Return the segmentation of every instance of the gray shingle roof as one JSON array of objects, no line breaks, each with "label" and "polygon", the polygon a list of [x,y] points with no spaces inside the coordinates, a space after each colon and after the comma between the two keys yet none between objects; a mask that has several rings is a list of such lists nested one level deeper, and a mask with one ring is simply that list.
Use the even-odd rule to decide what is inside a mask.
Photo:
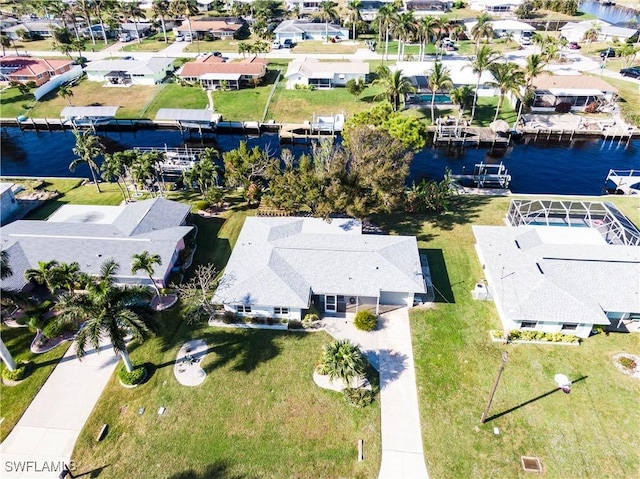
[{"label": "gray shingle roof", "polygon": [[[604,312],[640,312],[640,250],[636,247],[619,245],[601,244],[561,244],[545,242],[538,228],[560,228],[523,226],[517,227],[472,226],[477,242],[477,247],[484,261],[490,290],[509,321],[533,320],[558,323],[610,324]],[[566,235],[573,235],[572,228],[566,228]]]},{"label": "gray shingle roof", "polygon": [[330,224],[316,218],[269,218],[255,217],[246,220],[213,301],[217,303],[238,303],[268,306],[308,307],[311,294],[335,293],[353,296],[378,296],[380,291],[425,293],[416,241],[414,237],[374,235],[362,235],[360,224],[354,225],[354,220],[333,220]]},{"label": "gray shingle roof", "polygon": [[[324,33],[327,29],[327,25],[324,23],[317,23],[300,20],[285,20],[278,25],[274,30],[274,33],[291,32],[303,33],[306,32],[317,32]],[[328,27],[329,36],[334,32],[338,32],[342,30],[340,26],[329,22]]]}]

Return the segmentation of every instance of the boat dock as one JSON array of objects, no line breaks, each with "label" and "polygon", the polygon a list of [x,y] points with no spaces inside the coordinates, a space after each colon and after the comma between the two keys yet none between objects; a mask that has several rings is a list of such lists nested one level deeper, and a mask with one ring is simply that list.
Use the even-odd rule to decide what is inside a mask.
[{"label": "boat dock", "polygon": [[504,136],[493,132],[490,128],[482,127],[471,127],[464,124],[452,123],[439,123],[438,125],[429,127],[429,131],[433,134],[433,141],[434,145],[439,146],[447,145],[448,146],[476,146],[507,147],[510,143],[511,135]]},{"label": "boat dock", "polygon": [[458,182],[463,182],[475,185],[476,188],[490,188],[502,190],[508,189],[511,180],[511,176],[502,162],[498,164],[488,164],[482,162],[475,165],[473,174],[452,174],[451,178]]},{"label": "boat dock", "polygon": [[605,181],[605,188],[608,182],[612,182],[615,186],[615,192],[621,192],[626,195],[640,195],[640,170],[616,170],[610,169]]}]

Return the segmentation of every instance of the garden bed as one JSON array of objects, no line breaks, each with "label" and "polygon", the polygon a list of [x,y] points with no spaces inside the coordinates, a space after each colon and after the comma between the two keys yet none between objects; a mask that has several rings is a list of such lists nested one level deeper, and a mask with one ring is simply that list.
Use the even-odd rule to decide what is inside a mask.
[{"label": "garden bed", "polygon": [[[572,338],[578,338],[575,340],[565,340],[569,335],[560,334],[560,336],[553,336],[558,333],[549,333],[522,331],[511,331],[507,340],[507,344],[538,344],[547,345],[578,346],[580,345],[580,338],[571,335]],[[499,342],[504,343],[503,331],[491,330],[490,335],[492,342]],[[518,335],[525,333],[537,333],[538,338],[528,339],[525,337],[512,338],[512,333],[516,333]],[[549,337],[551,339],[542,339],[545,337]],[[563,338],[559,339],[561,335]]]}]

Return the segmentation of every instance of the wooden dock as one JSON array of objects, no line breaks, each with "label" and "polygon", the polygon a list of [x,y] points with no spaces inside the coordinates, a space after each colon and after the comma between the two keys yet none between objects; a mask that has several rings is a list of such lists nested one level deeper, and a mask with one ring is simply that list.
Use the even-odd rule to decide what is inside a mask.
[{"label": "wooden dock", "polygon": [[311,124],[307,123],[299,123],[297,124],[285,124],[281,125],[278,134],[281,143],[299,144],[307,144],[314,140],[319,140],[325,138],[335,138],[337,131],[326,131],[318,129],[314,130]]},{"label": "wooden dock", "polygon": [[494,133],[490,128],[482,127],[460,126],[451,125],[453,126],[435,126],[429,127],[429,131],[434,134],[433,141],[435,146],[478,146],[507,147],[510,143],[511,139],[511,135],[503,136]]}]

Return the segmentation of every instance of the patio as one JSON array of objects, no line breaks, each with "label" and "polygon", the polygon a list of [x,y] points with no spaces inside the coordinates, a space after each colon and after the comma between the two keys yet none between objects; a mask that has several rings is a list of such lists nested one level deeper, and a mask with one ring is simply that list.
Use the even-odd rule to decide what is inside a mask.
[{"label": "patio", "polygon": [[206,378],[206,374],[200,365],[207,352],[207,345],[205,341],[201,340],[193,340],[187,342],[180,348],[174,367],[174,375],[179,383],[186,386],[196,386],[202,384]]}]

